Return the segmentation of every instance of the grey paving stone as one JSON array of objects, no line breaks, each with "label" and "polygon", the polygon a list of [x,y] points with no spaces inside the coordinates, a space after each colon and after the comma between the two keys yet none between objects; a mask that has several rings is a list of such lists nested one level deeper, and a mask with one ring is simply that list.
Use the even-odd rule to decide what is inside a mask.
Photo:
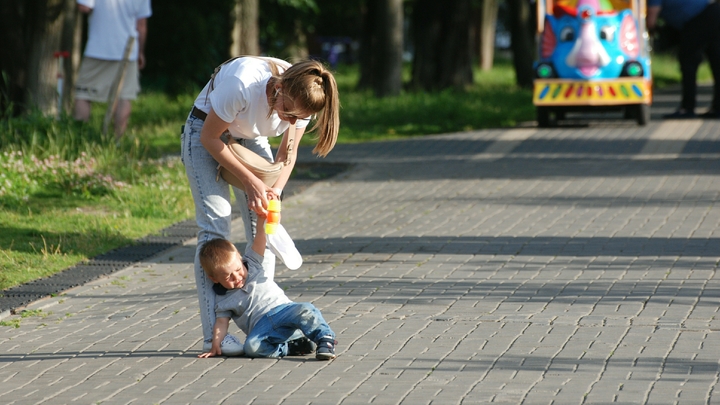
[{"label": "grey paving stone", "polygon": [[[645,129],[630,123],[596,122],[578,128],[489,130],[356,145],[338,145],[326,161],[355,163],[353,169],[336,178],[316,184],[284,202],[283,222],[303,254],[304,266],[295,272],[278,265],[276,279],[293,300],[314,302],[338,334],[337,360],[321,363],[311,356],[278,360],[238,358],[199,359],[201,334],[192,269],[194,240],[52,298],[30,304],[24,316],[5,314],[0,332],[0,403],[17,404],[205,404],[209,403],[318,404],[396,403],[401,404],[543,404],[670,403],[689,404],[718,402],[720,334],[718,264],[720,211],[715,205],[720,193],[720,121],[688,122],[682,139],[672,138],[674,124],[653,120]],[[240,221],[233,224],[236,243],[244,244]],[[309,150],[300,148],[300,161],[310,160]]]}]

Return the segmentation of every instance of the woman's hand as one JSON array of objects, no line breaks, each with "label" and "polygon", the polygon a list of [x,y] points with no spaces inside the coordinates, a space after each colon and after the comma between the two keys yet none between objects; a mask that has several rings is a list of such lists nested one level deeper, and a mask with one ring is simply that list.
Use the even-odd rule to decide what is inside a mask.
[{"label": "woman's hand", "polygon": [[245,190],[248,200],[248,208],[252,211],[256,212],[259,216],[267,216],[268,196],[272,191],[271,188],[264,184],[261,180],[253,176],[246,182],[244,182]]},{"label": "woman's hand", "polygon": [[269,190],[267,196],[268,199],[281,200],[282,193],[282,189],[278,188],[270,188],[270,192]]}]

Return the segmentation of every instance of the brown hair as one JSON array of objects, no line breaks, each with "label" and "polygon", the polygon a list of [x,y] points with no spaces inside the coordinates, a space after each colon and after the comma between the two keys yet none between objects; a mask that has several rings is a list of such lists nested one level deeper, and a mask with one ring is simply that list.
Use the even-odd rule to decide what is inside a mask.
[{"label": "brown hair", "polygon": [[[319,129],[317,144],[312,152],[324,158],[333,148],[337,139],[339,128],[339,111],[340,105],[337,85],[333,75],[320,61],[310,60],[305,60],[294,64],[281,73],[277,73],[278,69],[274,62],[267,61],[270,65],[273,76],[272,80],[281,85],[283,90],[283,96],[288,95],[296,104],[296,110],[304,110],[318,113],[318,119],[310,130]],[[273,94],[271,98],[271,107],[275,104],[277,94]]]},{"label": "brown hair", "polygon": [[200,250],[199,257],[201,266],[210,277],[215,278],[215,272],[217,268],[227,264],[232,260],[237,251],[236,247],[229,241],[225,239],[219,238],[211,240],[204,244]]}]

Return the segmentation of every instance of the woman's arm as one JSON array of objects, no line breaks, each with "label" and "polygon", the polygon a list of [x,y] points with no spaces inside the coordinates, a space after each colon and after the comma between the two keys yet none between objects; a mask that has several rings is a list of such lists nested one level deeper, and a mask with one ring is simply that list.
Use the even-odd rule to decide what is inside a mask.
[{"label": "woman's arm", "polygon": [[266,185],[236,159],[225,143],[220,139],[222,134],[227,130],[229,124],[218,117],[216,113],[211,109],[206,118],[200,137],[202,144],[213,157],[219,163],[225,168],[231,171],[245,186],[245,191],[248,196],[248,204],[249,208],[259,214],[265,215],[267,212],[267,193],[272,189]]},{"label": "woman's arm", "polygon": [[[306,128],[296,128],[296,132],[291,153],[289,157],[290,159],[290,163],[284,167],[278,179],[273,186],[274,189],[283,189],[287,183],[291,174],[297,159],[297,152]],[[290,128],[284,134],[276,156],[276,161],[282,161],[287,159],[287,144],[289,140],[289,136]],[[276,198],[280,198],[279,194]]]},{"label": "woman's arm", "polygon": [[138,32],[138,69],[141,70],[145,67],[145,46],[147,35],[147,18],[138,19],[136,23],[136,28]]},{"label": "woman's arm", "polygon": [[656,29],[657,23],[658,18],[661,10],[661,6],[649,6],[647,9],[646,20],[647,29],[652,35]]}]

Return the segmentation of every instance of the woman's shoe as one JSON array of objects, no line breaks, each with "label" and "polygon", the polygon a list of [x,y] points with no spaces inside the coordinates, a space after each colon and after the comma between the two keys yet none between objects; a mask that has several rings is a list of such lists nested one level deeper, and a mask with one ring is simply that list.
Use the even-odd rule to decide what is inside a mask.
[{"label": "woman's shoe", "polygon": [[716,119],[720,118],[720,113],[714,110],[711,109],[699,115],[700,118],[707,119]]},{"label": "woman's shoe", "polygon": [[670,114],[664,114],[662,117],[665,119],[688,119],[695,118],[697,117],[695,113],[693,112],[688,111],[684,109],[681,108]]},{"label": "woman's shoe", "polygon": [[[244,344],[240,342],[238,338],[231,334],[227,334],[221,343],[221,350],[223,356],[240,356],[244,355]],[[212,341],[208,341],[203,343],[203,352],[206,353],[211,351],[212,345]]]}]

